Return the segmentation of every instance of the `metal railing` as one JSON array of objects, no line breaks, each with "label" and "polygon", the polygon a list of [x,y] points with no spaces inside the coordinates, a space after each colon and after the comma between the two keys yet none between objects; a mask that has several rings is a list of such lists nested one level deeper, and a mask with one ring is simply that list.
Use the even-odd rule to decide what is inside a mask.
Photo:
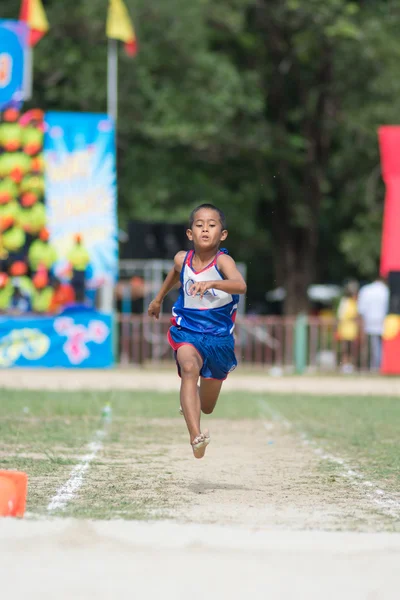
[{"label": "metal railing", "polygon": [[[339,342],[335,334],[337,326],[336,320],[316,317],[307,317],[304,322],[305,329],[299,347],[299,319],[295,317],[258,317],[248,316],[237,318],[235,333],[235,351],[239,362],[245,365],[264,368],[278,372],[293,372],[298,370],[299,354],[307,372],[332,372],[344,369],[348,371],[370,371],[370,353],[369,340],[363,336],[352,342]],[[173,352],[167,341],[167,332],[170,325],[170,316],[161,316],[158,322],[145,315],[136,315],[118,314],[118,346],[119,360],[121,365],[134,364],[157,363],[173,360]]]}]

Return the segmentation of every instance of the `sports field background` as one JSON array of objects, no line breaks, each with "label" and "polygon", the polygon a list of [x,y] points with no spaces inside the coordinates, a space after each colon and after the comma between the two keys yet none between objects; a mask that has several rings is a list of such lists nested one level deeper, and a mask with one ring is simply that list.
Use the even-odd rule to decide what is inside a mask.
[{"label": "sports field background", "polygon": [[[214,415],[202,418],[212,432],[212,442],[203,461],[193,460],[183,419],[178,412],[178,393],[144,390],[82,391],[19,390],[3,389],[0,407],[0,455],[3,468],[24,470],[29,476],[28,516],[32,518],[48,514],[47,506],[100,431],[102,436],[101,449],[90,463],[80,487],[62,510],[51,510],[51,514],[93,518],[153,519],[160,518],[206,522],[264,524],[302,528],[306,510],[313,507],[306,519],[306,526],[330,529],[397,530],[399,522],[363,493],[369,487],[361,484],[359,474],[376,490],[389,494],[400,517],[400,460],[398,452],[398,424],[400,416],[400,403],[396,397],[371,395],[323,395],[317,392],[326,381],[321,378],[307,380],[318,388],[313,394],[223,390]],[[104,423],[101,412],[108,403],[112,409],[111,423]],[[167,379],[171,373],[146,373],[149,388],[153,378]],[[345,477],[342,462],[357,474],[356,478]],[[342,498],[352,499],[350,512],[341,505]],[[132,386],[144,375],[131,372]],[[67,376],[76,382],[82,379],[78,371]],[[246,375],[232,380],[234,386],[246,381]],[[276,523],[268,514],[268,510],[280,513]],[[285,384],[296,386],[296,378],[287,378]],[[328,516],[323,508],[329,500],[331,511]],[[49,385],[56,376],[48,373]],[[274,380],[266,378],[267,384],[275,384]],[[398,380],[388,380],[393,386]],[[370,384],[379,381],[371,378]]]},{"label": "sports field background", "polygon": [[[3,371],[0,410],[0,455],[2,468],[25,470],[29,476],[28,512],[22,521],[3,521],[0,548],[6,558],[2,563],[13,583],[18,598],[35,589],[32,598],[57,596],[66,600],[79,588],[78,598],[110,598],[118,589],[123,598],[135,574],[135,593],[142,589],[149,597],[184,598],[201,561],[202,569],[214,577],[211,597],[228,594],[235,599],[262,589],[271,591],[275,599],[294,598],[301,580],[303,593],[296,597],[360,600],[398,598],[400,549],[400,487],[398,437],[400,379],[304,377],[271,378],[258,373],[234,374],[227,380],[213,416],[203,417],[213,436],[204,460],[194,460],[183,418],[179,415],[178,380],[174,371],[131,371],[77,372]],[[104,419],[101,412],[108,403],[112,406],[112,419]],[[201,588],[193,592],[193,598],[205,597]],[[45,568],[52,576],[40,579],[40,571]],[[18,579],[20,568],[27,576]],[[85,569],[77,568],[85,560]],[[109,575],[115,583],[107,584]]]}]

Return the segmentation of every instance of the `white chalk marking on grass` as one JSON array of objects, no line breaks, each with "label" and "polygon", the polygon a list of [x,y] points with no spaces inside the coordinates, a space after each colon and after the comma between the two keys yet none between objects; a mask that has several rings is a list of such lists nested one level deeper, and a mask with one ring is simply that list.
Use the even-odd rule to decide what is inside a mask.
[{"label": "white chalk marking on grass", "polygon": [[[305,433],[299,432],[303,444],[310,447],[319,458],[338,465],[344,469],[338,474],[349,480],[351,484],[359,488],[370,501],[377,506],[381,513],[394,518],[399,518],[400,514],[400,501],[388,493],[381,489],[374,483],[366,479],[363,473],[350,467],[343,458],[327,453],[312,440],[309,439]],[[276,410],[269,406],[265,400],[259,400],[259,406],[262,413],[266,414],[274,421],[281,423],[288,430],[294,429],[292,424]],[[267,431],[271,429],[271,424],[263,422]],[[370,488],[371,491],[363,490],[362,487],[366,488]]]},{"label": "white chalk marking on grass", "polygon": [[106,431],[104,428],[102,430],[98,430],[93,441],[88,444],[89,453],[85,454],[77,465],[73,469],[68,480],[64,485],[60,487],[55,495],[48,504],[47,509],[50,512],[57,510],[63,510],[74,497],[82,485],[83,483],[85,474],[91,463],[103,446],[102,439],[105,435]]}]

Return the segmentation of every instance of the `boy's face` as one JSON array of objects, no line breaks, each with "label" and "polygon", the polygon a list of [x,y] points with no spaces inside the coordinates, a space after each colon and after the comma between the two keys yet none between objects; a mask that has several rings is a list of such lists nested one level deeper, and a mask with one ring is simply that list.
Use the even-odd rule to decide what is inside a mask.
[{"label": "boy's face", "polygon": [[196,247],[202,250],[211,249],[218,246],[220,242],[225,240],[228,234],[227,230],[223,230],[218,212],[211,209],[204,208],[196,212],[192,228],[187,230],[187,237],[194,243]]}]

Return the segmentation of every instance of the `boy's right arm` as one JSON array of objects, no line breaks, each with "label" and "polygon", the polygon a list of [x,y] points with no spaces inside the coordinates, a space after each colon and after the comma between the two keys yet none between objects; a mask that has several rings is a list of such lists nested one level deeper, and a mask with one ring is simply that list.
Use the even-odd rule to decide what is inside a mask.
[{"label": "boy's right arm", "polygon": [[150,304],[148,308],[148,315],[154,317],[158,320],[161,309],[161,306],[164,299],[168,292],[174,288],[179,281],[180,277],[180,273],[182,269],[183,263],[186,253],[185,251],[180,251],[175,255],[174,260],[174,265],[168,274],[159,292],[154,300]]}]

